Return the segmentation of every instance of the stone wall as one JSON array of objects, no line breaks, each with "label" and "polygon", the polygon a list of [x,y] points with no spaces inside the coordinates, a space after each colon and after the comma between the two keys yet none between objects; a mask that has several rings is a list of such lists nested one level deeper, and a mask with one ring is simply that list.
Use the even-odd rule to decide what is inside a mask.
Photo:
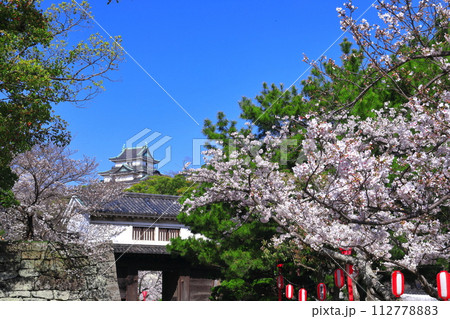
[{"label": "stone wall", "polygon": [[80,245],[63,245],[46,242],[0,242],[0,300],[120,300],[113,250],[109,245],[102,245],[97,247],[94,254],[87,254]]}]

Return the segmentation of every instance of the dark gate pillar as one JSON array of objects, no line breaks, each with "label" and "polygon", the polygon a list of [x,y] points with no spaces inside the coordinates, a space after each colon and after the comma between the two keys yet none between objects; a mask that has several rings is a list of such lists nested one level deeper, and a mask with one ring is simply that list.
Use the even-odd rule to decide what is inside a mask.
[{"label": "dark gate pillar", "polygon": [[163,301],[167,301],[176,300],[178,296],[174,296],[175,292],[177,288],[178,280],[179,276],[178,272],[174,271],[163,271],[162,276],[162,299]]},{"label": "dark gate pillar", "polygon": [[138,270],[136,269],[132,269],[128,268],[128,271],[126,279],[126,300],[129,301],[137,301],[139,296],[138,293]]},{"label": "dark gate pillar", "polygon": [[180,301],[189,301],[190,299],[190,277],[188,276],[180,276],[178,281],[177,290],[177,300]]},{"label": "dark gate pillar", "polygon": [[127,279],[128,271],[127,267],[116,265],[117,275],[118,283],[120,294],[121,300],[124,301],[126,300]]}]

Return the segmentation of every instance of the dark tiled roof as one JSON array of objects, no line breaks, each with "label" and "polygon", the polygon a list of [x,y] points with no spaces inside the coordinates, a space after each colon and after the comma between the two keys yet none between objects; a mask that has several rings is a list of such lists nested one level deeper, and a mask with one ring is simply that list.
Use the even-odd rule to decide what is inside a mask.
[{"label": "dark tiled roof", "polygon": [[108,171],[100,172],[98,173],[101,175],[124,173],[129,173],[134,171],[139,172],[137,171],[128,165],[124,164],[119,167],[113,167],[109,170]]},{"label": "dark tiled roof", "polygon": [[[99,175],[103,176],[118,175],[122,175],[137,174],[141,173],[150,176],[148,172],[142,167],[141,166],[137,167],[131,167],[125,164],[119,167],[112,167],[109,171],[99,172]],[[157,170],[153,170],[154,173]]]},{"label": "dark tiled roof", "polygon": [[152,245],[142,245],[122,244],[113,244],[114,252],[115,253],[126,253],[147,254],[169,254],[167,251],[166,246]]},{"label": "dark tiled roof", "polygon": [[110,158],[111,161],[130,161],[135,159],[139,159],[143,157],[146,157],[150,159],[155,163],[159,163],[159,161],[155,160],[151,155],[149,151],[147,146],[142,146],[144,147],[132,148],[124,148],[118,156]]},{"label": "dark tiled roof", "polygon": [[123,196],[106,204],[99,210],[91,215],[98,216],[119,216],[142,217],[161,217],[165,218],[176,217],[179,213],[181,206],[178,201],[179,197],[170,195],[145,194],[139,193],[126,192]]}]

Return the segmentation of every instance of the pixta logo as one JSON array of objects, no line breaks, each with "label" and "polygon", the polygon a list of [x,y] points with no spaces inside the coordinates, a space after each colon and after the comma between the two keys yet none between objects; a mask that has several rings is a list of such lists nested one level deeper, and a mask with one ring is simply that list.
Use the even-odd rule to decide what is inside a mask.
[{"label": "pixta logo", "polygon": [[[125,145],[126,149],[130,149],[144,146],[145,145],[147,146],[151,155],[154,159],[160,161],[156,164],[158,171],[164,166],[171,161],[172,156],[171,147],[170,145],[165,145],[173,138],[158,132],[153,132],[149,129],[145,128],[127,140]],[[161,148],[165,147],[163,158],[156,159],[154,153]]]}]

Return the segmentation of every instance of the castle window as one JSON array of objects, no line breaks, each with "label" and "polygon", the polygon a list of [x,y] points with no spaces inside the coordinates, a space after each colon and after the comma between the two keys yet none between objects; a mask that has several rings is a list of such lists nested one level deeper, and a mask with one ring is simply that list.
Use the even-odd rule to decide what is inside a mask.
[{"label": "castle window", "polygon": [[132,235],[132,239],[135,240],[142,240],[151,241],[155,240],[155,230],[154,228],[142,227],[133,227]]},{"label": "castle window", "polygon": [[179,237],[180,233],[180,229],[161,228],[159,228],[159,232],[158,239],[160,241],[170,241],[170,239]]}]

